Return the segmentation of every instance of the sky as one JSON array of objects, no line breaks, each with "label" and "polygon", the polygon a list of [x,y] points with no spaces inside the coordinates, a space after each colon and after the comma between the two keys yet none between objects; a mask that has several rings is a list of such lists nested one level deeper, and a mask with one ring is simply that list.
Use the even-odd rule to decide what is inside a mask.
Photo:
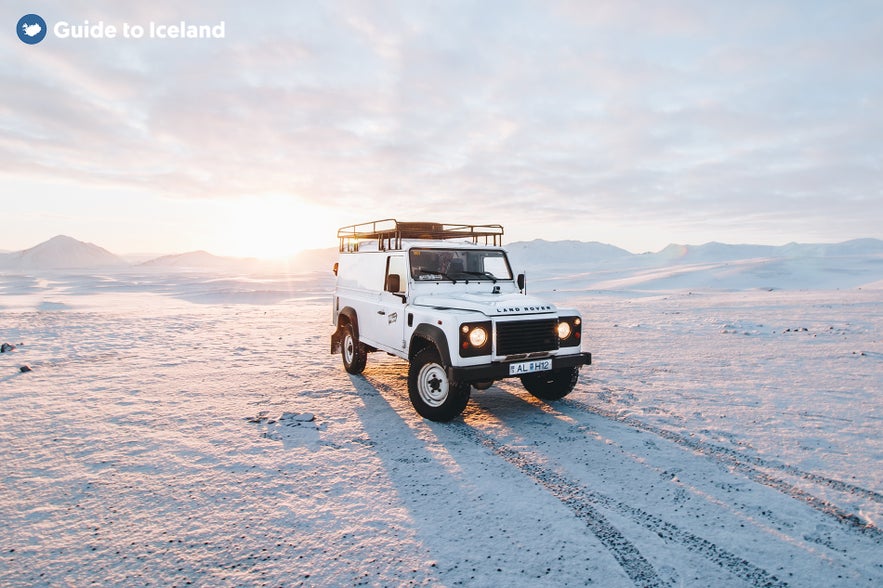
[{"label": "sky", "polygon": [[[377,219],[504,224],[507,242],[533,239],[602,241],[636,252],[657,251],[668,244],[830,242],[883,235],[883,6],[880,2],[744,1],[370,1],[336,2],[160,0],[149,2],[8,0],[0,8],[0,154],[0,250],[23,250],[60,233],[100,245],[116,253],[173,253],[202,249],[221,255],[279,257],[304,249],[334,246],[337,227]],[[183,24],[222,27],[217,38],[160,38],[149,31]],[[31,45],[18,38],[19,20],[27,14],[41,15],[47,25],[43,41]]]}]

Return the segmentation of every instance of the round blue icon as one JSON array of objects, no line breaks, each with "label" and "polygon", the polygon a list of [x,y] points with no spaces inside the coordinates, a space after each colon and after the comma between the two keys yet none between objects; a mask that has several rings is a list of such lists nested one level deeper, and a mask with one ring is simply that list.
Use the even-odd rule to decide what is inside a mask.
[{"label": "round blue icon", "polygon": [[45,38],[47,31],[47,26],[45,20],[37,14],[28,14],[19,19],[16,29],[19,39],[24,43],[32,45],[39,43]]}]

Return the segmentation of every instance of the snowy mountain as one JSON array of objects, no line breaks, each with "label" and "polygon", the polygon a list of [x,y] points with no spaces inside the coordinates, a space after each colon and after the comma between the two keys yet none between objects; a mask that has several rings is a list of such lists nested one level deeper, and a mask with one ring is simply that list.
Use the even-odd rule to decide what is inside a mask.
[{"label": "snowy mountain", "polygon": [[26,250],[0,255],[0,267],[15,269],[76,269],[122,267],[128,266],[125,261],[103,248],[91,243],[86,243],[64,235],[58,235],[36,246]]},{"label": "snowy mountain", "polygon": [[557,257],[554,249],[546,244],[534,244],[529,259],[534,261],[523,266],[533,278],[532,284],[540,289],[565,291],[582,290],[616,290],[651,291],[689,289],[739,290],[762,289],[826,289],[876,287],[883,285],[883,240],[861,239],[837,244],[790,244],[781,246],[733,245],[713,242],[702,245],[670,245],[658,252],[624,256],[615,259],[576,257],[568,259]]},{"label": "snowy mountain", "polygon": [[715,242],[711,242],[701,245],[689,245],[671,244],[659,252],[643,255],[659,263],[683,263],[712,262],[768,258],[832,258],[850,256],[871,256],[883,254],[883,241],[875,239],[857,239],[840,243],[828,244],[807,244],[791,243],[781,246],[749,245],[751,244],[734,245]]},{"label": "snowy mountain", "polygon": [[596,264],[624,260],[634,257],[632,253],[614,246],[597,242],[586,242],[570,240],[558,241],[549,241],[539,239],[527,242],[514,242],[506,246],[513,264],[517,265],[534,266],[546,266],[550,264],[557,266],[564,264]]}]

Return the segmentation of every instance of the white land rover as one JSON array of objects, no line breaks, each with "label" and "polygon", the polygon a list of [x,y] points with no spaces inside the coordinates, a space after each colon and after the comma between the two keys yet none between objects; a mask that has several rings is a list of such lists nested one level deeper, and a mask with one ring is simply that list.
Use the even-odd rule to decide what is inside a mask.
[{"label": "white land rover", "polygon": [[339,228],[340,256],[334,268],[337,277],[333,305],[333,324],[337,327],[331,338],[331,353],[341,353],[345,371],[357,375],[364,370],[368,352],[382,351],[409,361],[408,387],[410,400],[419,415],[434,421],[449,421],[464,411],[472,388],[486,390],[498,379],[518,376],[529,393],[544,400],[558,400],[573,391],[581,365],[591,364],[591,354],[581,352],[582,319],[576,310],[564,309],[525,294],[524,274],[514,277],[502,244],[503,227],[499,225],[463,225],[399,221],[387,219]]}]

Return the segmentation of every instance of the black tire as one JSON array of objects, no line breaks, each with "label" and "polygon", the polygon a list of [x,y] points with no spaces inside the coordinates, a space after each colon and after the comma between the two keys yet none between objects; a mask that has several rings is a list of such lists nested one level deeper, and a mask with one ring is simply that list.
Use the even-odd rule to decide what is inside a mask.
[{"label": "black tire", "polygon": [[439,422],[449,421],[456,417],[465,409],[470,397],[471,384],[453,381],[448,378],[446,369],[436,349],[431,346],[419,351],[410,362],[408,380],[409,397],[416,411],[424,418]]},{"label": "black tire", "polygon": [[521,376],[522,384],[529,393],[543,400],[558,400],[570,393],[574,388],[578,380],[579,367],[568,367],[555,370],[532,373]]},{"label": "black tire", "polygon": [[341,354],[345,370],[351,374],[358,375],[364,370],[367,359],[367,350],[364,344],[360,342],[354,332],[353,324],[347,324],[344,328],[344,334],[341,343]]}]

